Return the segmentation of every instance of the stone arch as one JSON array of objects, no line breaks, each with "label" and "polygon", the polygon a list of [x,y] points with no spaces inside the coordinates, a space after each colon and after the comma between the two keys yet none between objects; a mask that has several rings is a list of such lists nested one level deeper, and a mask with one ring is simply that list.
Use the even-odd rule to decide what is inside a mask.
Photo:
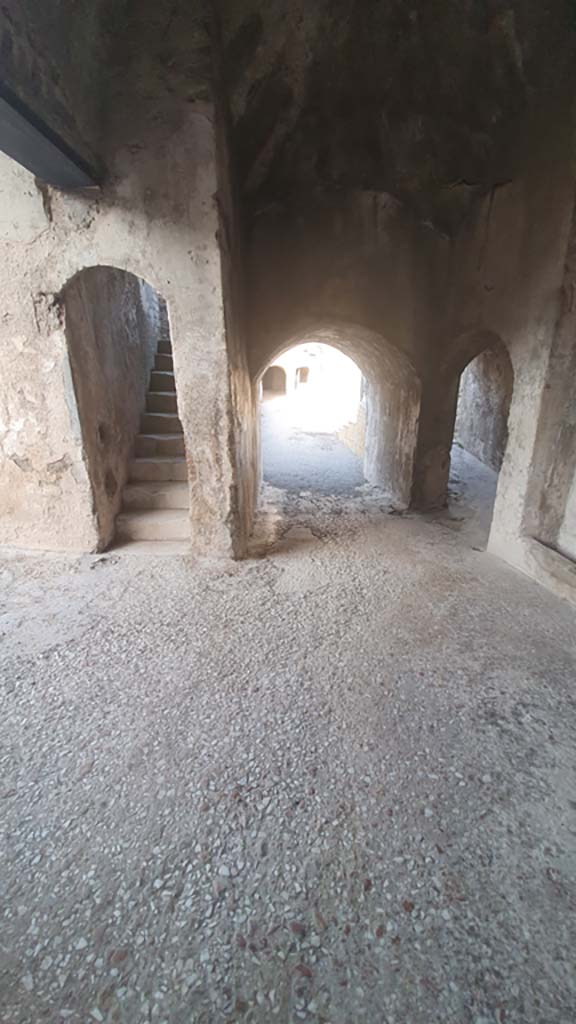
[{"label": "stone arch", "polygon": [[506,347],[497,336],[490,336],[483,339],[486,343],[478,353],[475,345],[472,355],[460,375],[455,427],[455,438],[467,450],[490,468],[499,472],[503,461],[508,439],[508,421],[514,383],[514,373],[512,363]]},{"label": "stone arch", "polygon": [[472,362],[486,350],[497,351],[506,362],[513,380],[513,365],[507,346],[499,335],[488,329],[471,329],[463,332],[448,346],[446,355],[437,365],[429,368],[424,381],[413,493],[413,504],[422,511],[445,507],[447,503],[452,445],[454,438],[461,376]]},{"label": "stone arch", "polygon": [[391,503],[400,508],[406,508],[410,501],[420,405],[420,380],[409,359],[379,333],[355,323],[343,322],[316,322],[303,325],[281,339],[271,337],[266,349],[252,366],[253,379],[257,385],[267,367],[282,353],[299,344],[315,341],[337,348],[356,363],[367,381],[367,417],[364,474],[369,482],[384,489]]},{"label": "stone arch", "polygon": [[98,549],[104,549],[113,540],[115,519],[120,507],[122,491],[152,369],[167,312],[163,298],[143,279],[128,271],[106,264],[87,266],[74,274],[59,293],[58,302],[61,309],[84,460],[90,483]]},{"label": "stone arch", "polygon": [[264,372],[262,376],[262,387],[264,392],[269,392],[279,394],[286,394],[287,386],[287,379],[286,372],[283,367],[272,364]]}]

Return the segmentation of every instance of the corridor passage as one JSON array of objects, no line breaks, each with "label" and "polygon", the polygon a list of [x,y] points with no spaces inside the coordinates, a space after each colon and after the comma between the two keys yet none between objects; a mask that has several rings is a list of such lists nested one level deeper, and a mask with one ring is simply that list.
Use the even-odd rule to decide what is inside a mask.
[{"label": "corridor passage", "polygon": [[576,1019],[576,921],[575,714],[576,637],[574,609],[468,543],[460,517],[387,516],[374,493],[295,496],[279,520],[268,515],[268,546],[246,562],[122,554],[5,558],[0,564],[0,672],[5,695],[0,731],[2,834],[1,1024],[272,1024],[566,1024]]},{"label": "corridor passage", "polygon": [[362,469],[362,460],[349,449],[326,424],[325,419],[316,417],[314,407],[303,404],[307,400],[297,396],[293,399],[283,396],[266,396],[262,404],[262,428],[263,472],[264,480],[276,487],[292,492],[311,490],[318,493],[337,494],[349,493],[365,482]]}]

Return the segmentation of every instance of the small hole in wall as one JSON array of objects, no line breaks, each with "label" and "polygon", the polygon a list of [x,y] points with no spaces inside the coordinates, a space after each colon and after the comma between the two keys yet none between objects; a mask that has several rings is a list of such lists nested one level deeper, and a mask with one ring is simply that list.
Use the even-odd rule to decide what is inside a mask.
[{"label": "small hole in wall", "polygon": [[97,433],[98,439],[101,445],[106,445],[108,438],[108,431],[106,425],[103,423],[99,423],[97,429]]}]

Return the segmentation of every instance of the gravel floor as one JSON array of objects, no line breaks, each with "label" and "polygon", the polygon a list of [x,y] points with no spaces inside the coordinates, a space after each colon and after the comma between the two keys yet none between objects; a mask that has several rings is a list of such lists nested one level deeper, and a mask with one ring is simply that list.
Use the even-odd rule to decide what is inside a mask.
[{"label": "gravel floor", "polygon": [[289,495],[271,492],[251,561],[200,565],[188,557],[7,557],[1,562],[0,665],[4,692],[1,722],[0,800],[2,823],[1,1024],[121,1022],[163,1024],[310,1022],[329,1024],[572,1024],[576,1017],[575,616],[570,608],[472,546],[462,508],[435,520],[386,514],[375,491],[354,495]]},{"label": "gravel floor", "polygon": [[270,398],[262,403],[261,412],[263,467],[264,479],[272,485],[290,492],[297,492],[313,486],[316,493],[331,494],[353,493],[355,488],[364,483],[362,462],[335,434],[302,428],[298,422],[302,417],[310,419],[310,413],[288,402],[285,397]]}]

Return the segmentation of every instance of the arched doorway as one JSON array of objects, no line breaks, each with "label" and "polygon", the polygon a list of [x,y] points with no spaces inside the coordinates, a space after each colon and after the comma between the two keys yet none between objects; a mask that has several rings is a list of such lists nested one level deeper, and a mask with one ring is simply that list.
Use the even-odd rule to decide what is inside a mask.
[{"label": "arched doorway", "polygon": [[460,376],[451,458],[449,496],[453,507],[459,505],[467,516],[473,517],[477,543],[483,547],[487,545],[492,519],[499,474],[505,454],[508,440],[508,421],[514,382],[513,367],[505,345],[493,335],[488,344],[468,362]]},{"label": "arched doorway", "polygon": [[[289,492],[312,490],[327,494],[351,492],[365,481],[362,463],[364,444],[363,418],[361,414],[362,373],[352,359],[331,345],[310,341],[290,348],[277,357],[276,363],[266,370],[262,378],[262,400],[261,414],[263,473],[264,481]],[[270,391],[270,384],[279,380],[278,375],[271,379],[272,371],[283,373],[283,390]],[[353,436],[360,427],[362,436],[357,433],[355,446]]]},{"label": "arched doorway", "polygon": [[132,274],[111,266],[94,266],[81,271],[70,280],[61,293],[69,357],[84,452],[90,480],[100,550],[115,540],[188,540],[190,535],[188,481],[182,429],[179,419],[168,315],[165,302],[149,284]]},{"label": "arched doorway", "polygon": [[264,397],[286,394],[287,387],[286,384],[286,372],[281,366],[275,365],[270,365],[262,377],[262,392]]},{"label": "arched doorway", "polygon": [[[287,374],[287,396],[294,390],[310,403],[314,394],[314,365],[307,354],[303,359],[301,346],[321,345],[348,357],[357,376],[356,415],[351,416],[343,427],[346,435],[339,438],[361,460],[363,480],[382,489],[384,498],[393,508],[404,509],[410,504],[420,406],[421,387],[419,378],[408,358],[380,334],[357,324],[339,322],[328,325],[314,323],[279,342],[269,338],[266,348],[268,353],[255,368],[254,377],[258,389],[268,366],[279,363],[290,350],[296,351],[289,366],[284,366]],[[299,370],[308,369],[307,382],[303,384]]]}]

